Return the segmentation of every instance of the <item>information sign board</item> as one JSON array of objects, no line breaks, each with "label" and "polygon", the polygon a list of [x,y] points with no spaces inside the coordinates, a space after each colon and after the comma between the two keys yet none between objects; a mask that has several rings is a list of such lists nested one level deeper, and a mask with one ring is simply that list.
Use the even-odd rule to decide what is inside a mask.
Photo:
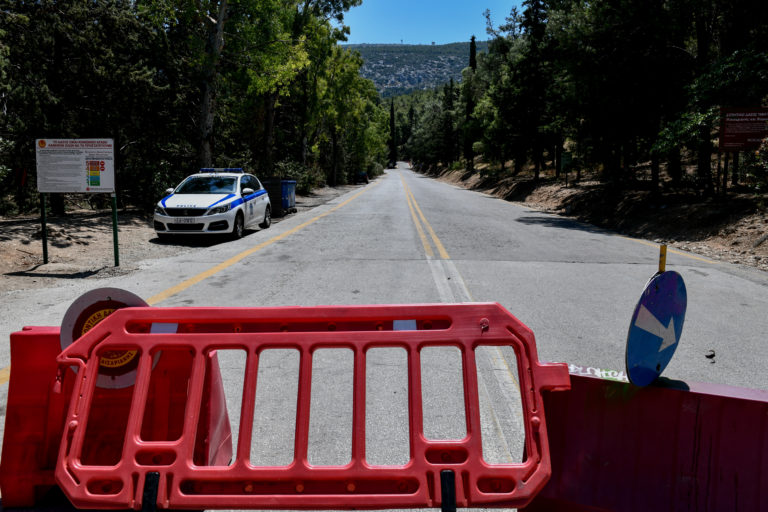
[{"label": "information sign board", "polygon": [[721,108],[720,151],[742,151],[758,148],[763,140],[768,137],[768,108]]},{"label": "information sign board", "polygon": [[115,193],[114,164],[114,139],[36,139],[37,185],[39,193]]}]

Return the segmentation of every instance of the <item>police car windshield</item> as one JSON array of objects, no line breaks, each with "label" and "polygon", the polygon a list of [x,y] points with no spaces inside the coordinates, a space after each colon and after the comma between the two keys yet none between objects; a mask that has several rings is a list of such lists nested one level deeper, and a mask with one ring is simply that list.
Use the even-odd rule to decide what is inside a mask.
[{"label": "police car windshield", "polygon": [[198,177],[191,177],[184,182],[176,191],[177,194],[230,194],[235,193],[236,189],[237,178],[233,177],[211,176],[200,176]]}]

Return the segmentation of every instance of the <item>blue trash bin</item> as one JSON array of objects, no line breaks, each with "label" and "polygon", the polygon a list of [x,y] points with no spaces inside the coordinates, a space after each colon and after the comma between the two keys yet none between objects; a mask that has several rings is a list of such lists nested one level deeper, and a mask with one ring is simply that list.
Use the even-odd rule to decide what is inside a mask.
[{"label": "blue trash bin", "polygon": [[296,185],[296,180],[282,180],[278,178],[266,178],[261,181],[268,192],[271,204],[272,212],[272,216],[277,218],[296,211],[295,203]]},{"label": "blue trash bin", "polygon": [[281,180],[281,201],[283,210],[287,212],[294,212],[296,203],[296,186],[297,182],[294,180]]}]

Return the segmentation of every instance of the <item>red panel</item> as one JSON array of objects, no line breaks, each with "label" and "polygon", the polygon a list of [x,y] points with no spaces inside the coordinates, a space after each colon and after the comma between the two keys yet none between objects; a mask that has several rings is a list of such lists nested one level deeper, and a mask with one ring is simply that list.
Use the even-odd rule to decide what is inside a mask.
[{"label": "red panel", "polygon": [[620,510],[624,511],[735,510],[768,510],[768,392],[704,384],[672,383],[664,380],[657,386],[638,388],[628,383],[571,375],[572,392],[545,395],[553,473],[552,478],[526,511],[573,511]]},{"label": "red panel", "polygon": [[[160,473],[157,505],[162,508],[286,508],[301,509],[434,507],[442,504],[440,471],[453,470],[456,476],[456,501],[459,506],[523,506],[544,486],[550,473],[548,441],[541,391],[569,389],[566,365],[538,363],[533,333],[498,304],[437,305],[292,308],[130,308],[117,311],[60,354],[59,363],[79,367],[76,384],[82,393],[71,402],[56,470],[56,480],[73,503],[80,508],[140,508],[147,473]],[[365,460],[365,372],[366,350],[377,347],[402,347],[408,354],[411,461],[403,467],[371,466]],[[482,459],[478,389],[474,349],[478,344],[512,346],[517,354],[528,458],[522,464],[488,465]],[[294,462],[286,467],[254,467],[249,463],[259,352],[269,348],[292,348],[300,351],[300,362]],[[313,351],[323,348],[348,348],[354,352],[352,461],[346,466],[311,466],[307,461]],[[210,375],[206,354],[223,349],[242,349],[247,355],[237,456],[231,466],[201,466],[195,464],[196,432],[203,414],[199,408]],[[85,435],[95,401],[94,382],[101,350],[139,350],[141,355],[119,465],[83,464],[83,448],[90,442]],[[420,350],[426,346],[455,346],[462,354],[467,433],[465,439],[433,442],[423,436],[420,361]],[[152,353],[163,346],[189,350],[193,354],[182,435],[178,440],[146,442],[139,437],[152,372]],[[178,323],[178,333],[151,333],[151,323]],[[416,331],[392,331],[394,319],[416,320]],[[149,452],[161,454],[164,465],[145,466]],[[99,493],[97,483],[108,481],[108,493]]]},{"label": "red panel", "polygon": [[[25,327],[23,331],[11,334],[11,375],[8,394],[2,458],[0,462],[0,489],[3,507],[31,507],[42,500],[56,484],[54,473],[74,384],[82,387],[82,380],[66,367],[59,373],[57,358],[61,351],[59,329],[54,327]],[[90,412],[91,421],[84,431],[87,440],[81,453],[82,460],[92,464],[114,464],[121,459],[126,435],[124,427],[134,395],[134,388],[108,389],[94,387],[90,389],[93,408]],[[151,429],[141,432],[142,436],[151,439],[168,439],[169,432],[180,431],[184,414],[176,415],[171,404],[186,401],[185,365],[191,365],[192,358],[161,357],[152,372],[153,382],[143,397],[150,415],[164,420],[151,422]],[[203,461],[228,461],[232,455],[231,438],[218,366],[214,357],[208,359],[210,381],[207,385],[202,411],[206,420],[199,430],[204,433]],[[89,493],[106,492],[124,484],[112,475],[105,475],[101,478],[88,481]],[[146,465],[166,461],[169,453],[146,451],[138,456]],[[93,369],[98,370],[98,361],[94,360]]]},{"label": "red panel", "polygon": [[54,470],[62,428],[73,382],[71,379],[59,394],[52,393],[57,371],[56,358],[60,351],[59,329],[51,327],[25,327],[23,331],[11,334],[11,373],[8,392],[2,458],[0,462],[0,486],[3,507],[29,507],[55,485]]}]

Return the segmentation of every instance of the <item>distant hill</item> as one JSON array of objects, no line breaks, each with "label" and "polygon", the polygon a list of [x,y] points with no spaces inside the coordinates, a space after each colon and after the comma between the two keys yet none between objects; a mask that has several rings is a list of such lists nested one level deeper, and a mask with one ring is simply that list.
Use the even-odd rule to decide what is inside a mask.
[{"label": "distant hill", "polygon": [[[422,89],[430,89],[446,84],[451,78],[460,82],[462,69],[469,65],[469,42],[438,45],[369,44],[343,45],[345,47],[359,52],[365,62],[361,71],[362,76],[372,80],[383,97],[395,96]],[[487,42],[477,41],[477,53],[487,50]]]}]

